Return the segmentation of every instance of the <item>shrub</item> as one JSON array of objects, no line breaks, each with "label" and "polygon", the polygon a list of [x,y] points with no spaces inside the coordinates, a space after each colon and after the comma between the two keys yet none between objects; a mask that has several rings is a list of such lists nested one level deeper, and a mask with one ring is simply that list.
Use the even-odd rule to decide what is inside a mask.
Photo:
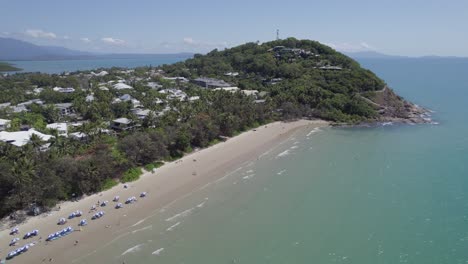
[{"label": "shrub", "polygon": [[116,180],[108,178],[108,179],[105,180],[102,186],[102,191],[108,190],[117,185],[119,183]]},{"label": "shrub", "polygon": [[125,171],[121,180],[124,183],[138,180],[142,172],[141,168],[130,168],[129,170]]}]

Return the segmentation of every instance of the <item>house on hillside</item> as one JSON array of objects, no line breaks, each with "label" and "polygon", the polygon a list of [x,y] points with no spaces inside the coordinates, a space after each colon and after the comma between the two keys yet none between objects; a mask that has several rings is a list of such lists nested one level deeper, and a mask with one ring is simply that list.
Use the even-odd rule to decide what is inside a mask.
[{"label": "house on hillside", "polygon": [[64,93],[71,93],[75,92],[75,89],[70,87],[66,88],[58,87],[54,87],[53,90],[57,92]]},{"label": "house on hillside", "polygon": [[239,75],[239,73],[237,72],[228,72],[223,75],[228,76],[235,77]]},{"label": "house on hillside", "polygon": [[[2,141],[13,145],[19,147],[21,147],[29,143],[32,135],[34,135],[38,136],[41,140],[45,142],[53,138],[53,136],[45,134],[42,133],[37,131],[32,128],[26,131],[17,131],[13,132],[1,131],[0,134],[0,141]],[[45,150],[47,149],[49,144],[44,144],[41,148],[41,150]]]},{"label": "house on hillside", "polygon": [[72,103],[61,103],[57,104],[54,104],[55,108],[58,110],[61,117],[74,115],[75,113],[74,109],[72,107]]},{"label": "house on hillside", "polygon": [[219,88],[232,87],[232,85],[228,83],[223,80],[216,79],[212,78],[208,78],[202,77],[201,78],[193,79],[191,82],[202,87],[207,88]]},{"label": "house on hillside", "polygon": [[225,91],[229,92],[234,93],[240,90],[238,87],[221,87],[213,89],[215,91]]},{"label": "house on hillside", "polygon": [[118,131],[123,131],[132,129],[134,126],[133,121],[127,118],[120,118],[113,120],[111,124],[111,128]]},{"label": "house on hillside", "polygon": [[163,87],[161,84],[154,82],[149,82],[148,81],[147,86],[153,89],[159,89]]},{"label": "house on hillside", "polygon": [[190,82],[189,81],[187,78],[183,77],[163,77],[163,79],[171,81],[186,83]]},{"label": "house on hillside", "polygon": [[11,120],[4,119],[0,119],[0,131],[3,131],[9,128],[11,123]]},{"label": "house on hillside", "polygon": [[46,128],[50,129],[57,130],[59,136],[62,136],[67,137],[68,133],[68,130],[67,123],[52,123],[47,125],[46,124]]},{"label": "house on hillside", "polygon": [[342,67],[338,66],[321,66],[323,67],[319,67],[319,69],[326,70],[336,70],[338,71],[343,69]]},{"label": "house on hillside", "polygon": [[148,109],[135,108],[131,110],[133,114],[134,114],[140,119],[144,119],[151,114],[157,115],[156,114],[155,112]]},{"label": "house on hillside", "polygon": [[256,97],[258,95],[259,91],[257,90],[242,90],[241,92],[247,96],[252,96]]},{"label": "house on hillside", "polygon": [[117,82],[119,83],[114,84],[113,88],[118,90],[129,89],[133,89],[133,87],[122,82]]}]

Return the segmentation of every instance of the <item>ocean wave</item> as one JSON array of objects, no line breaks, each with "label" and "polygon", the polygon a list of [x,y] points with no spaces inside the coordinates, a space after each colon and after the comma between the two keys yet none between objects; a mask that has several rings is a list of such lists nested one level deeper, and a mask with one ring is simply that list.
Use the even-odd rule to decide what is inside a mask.
[{"label": "ocean wave", "polygon": [[279,157],[283,157],[289,155],[290,154],[290,150],[289,149],[282,152],[277,155],[277,159]]},{"label": "ocean wave", "polygon": [[206,200],[196,206],[198,208],[202,208],[208,199],[208,197],[207,197],[204,199]]},{"label": "ocean wave", "polygon": [[320,128],[317,127],[313,129],[305,136],[307,137],[311,136],[311,135],[320,131]]},{"label": "ocean wave", "polygon": [[121,254],[121,256],[123,256],[129,253],[133,253],[137,252],[141,250],[141,247],[145,244],[139,244],[135,246],[126,250],[126,251]]},{"label": "ocean wave", "polygon": [[138,232],[150,229],[152,229],[152,225],[148,225],[150,226],[143,227],[143,228],[132,231],[131,233],[134,234]]},{"label": "ocean wave", "polygon": [[178,222],[173,225],[166,229],[166,231],[171,231],[176,227],[182,223],[180,222]]},{"label": "ocean wave", "polygon": [[282,170],[278,172],[277,175],[282,175],[285,171],[286,173],[286,170]]},{"label": "ocean wave", "polygon": [[256,175],[254,174],[251,174],[247,175],[241,178],[244,179],[249,179],[253,177],[254,176]]},{"label": "ocean wave", "polygon": [[384,126],[388,126],[393,125],[393,122],[385,122],[380,125]]},{"label": "ocean wave", "polygon": [[161,253],[164,249],[165,248],[160,248],[155,251],[151,253],[153,254],[151,255],[160,255]]},{"label": "ocean wave", "polygon": [[145,221],[145,219],[143,219],[139,221],[133,225],[131,226],[134,227],[136,226],[139,225]]},{"label": "ocean wave", "polygon": [[165,220],[166,221],[168,222],[173,221],[179,218],[188,216],[189,215],[193,212],[195,208],[191,208],[189,209],[188,209],[180,213],[175,214],[174,216],[170,217]]}]

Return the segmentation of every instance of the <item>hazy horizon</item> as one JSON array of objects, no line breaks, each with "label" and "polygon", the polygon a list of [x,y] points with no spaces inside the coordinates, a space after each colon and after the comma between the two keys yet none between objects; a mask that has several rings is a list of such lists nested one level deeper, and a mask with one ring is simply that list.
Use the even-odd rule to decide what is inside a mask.
[{"label": "hazy horizon", "polygon": [[40,45],[59,46],[81,51],[115,53],[174,53],[185,52],[204,53],[215,48],[221,49],[255,41],[265,42],[276,38],[276,30],[280,29],[280,38],[294,37],[301,39],[314,39],[343,52],[372,51],[391,55],[414,56],[436,55],[441,56],[468,56],[468,36],[460,33],[464,31],[464,25],[468,24],[468,3],[460,0],[447,3],[443,1],[381,1],[369,3],[363,0],[348,2],[336,0],[316,3],[301,1],[259,3],[255,2],[239,1],[220,4],[211,0],[200,2],[183,1],[165,2],[144,0],[137,3],[122,1],[101,1],[97,2],[86,0],[74,3],[64,2],[40,2],[24,0],[4,3],[0,12],[0,36],[18,39]]}]

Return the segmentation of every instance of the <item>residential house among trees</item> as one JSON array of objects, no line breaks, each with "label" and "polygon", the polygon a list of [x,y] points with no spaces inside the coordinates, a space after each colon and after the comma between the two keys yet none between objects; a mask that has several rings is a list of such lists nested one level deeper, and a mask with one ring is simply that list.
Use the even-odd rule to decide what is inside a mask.
[{"label": "residential house among trees", "polygon": [[223,80],[216,79],[212,78],[208,78],[202,77],[201,78],[197,78],[191,81],[193,83],[205,88],[216,88],[231,87],[232,85],[228,83]]}]

